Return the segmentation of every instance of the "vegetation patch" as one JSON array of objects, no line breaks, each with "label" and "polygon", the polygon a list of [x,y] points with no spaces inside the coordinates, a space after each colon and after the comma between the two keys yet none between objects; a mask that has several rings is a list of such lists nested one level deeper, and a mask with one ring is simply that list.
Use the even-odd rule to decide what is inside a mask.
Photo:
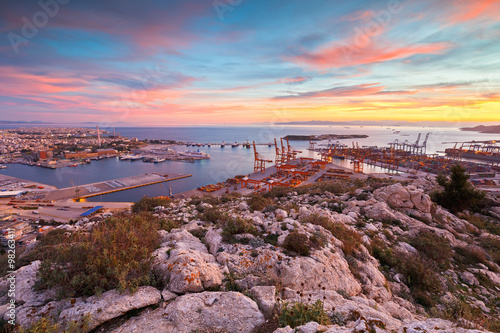
[{"label": "vegetation patch", "polygon": [[409,243],[421,253],[425,255],[429,259],[433,261],[438,264],[441,268],[446,269],[449,265],[450,261],[453,256],[453,252],[449,241],[444,237],[438,235],[428,230],[423,230],[419,231],[417,235],[409,240]]},{"label": "vegetation patch", "polygon": [[160,221],[150,214],[146,213],[132,215],[117,215],[102,222],[90,233],[76,233],[65,239],[59,244],[54,246],[56,250],[54,255],[44,260],[41,265],[38,274],[37,289],[56,289],[61,297],[71,297],[88,296],[101,293],[112,289],[123,291],[127,289],[133,292],[139,286],[156,284],[155,277],[151,270],[151,254],[159,245],[159,236],[157,232],[161,225]]},{"label": "vegetation patch", "polygon": [[258,232],[256,227],[253,225],[253,221],[240,218],[235,218],[231,219],[227,219],[222,226],[222,235],[223,241],[232,243],[236,242],[235,235],[240,234],[251,234],[255,236]]},{"label": "vegetation patch", "polygon": [[144,196],[144,197],[135,203],[132,207],[132,212],[136,213],[146,211],[154,211],[154,207],[160,206],[167,207],[170,203],[170,199],[161,197],[150,197]]},{"label": "vegetation patch", "polygon": [[324,309],[323,301],[318,300],[313,304],[307,304],[299,302],[292,305],[285,303],[281,305],[281,310],[279,316],[279,327],[285,327],[289,325],[292,329],[293,328],[300,326],[312,321],[316,322],[321,325],[331,325],[331,321]]},{"label": "vegetation patch", "polygon": [[309,241],[309,237],[305,234],[300,233],[296,231],[289,233],[286,237],[284,241],[284,248],[290,251],[293,251],[303,256],[307,256],[310,254]]},{"label": "vegetation patch", "polygon": [[442,191],[436,191],[432,193],[431,197],[433,201],[455,213],[465,210],[479,211],[485,204],[485,193],[482,191],[476,190],[473,184],[468,181],[470,176],[466,174],[466,169],[457,164],[451,167],[451,175],[449,179],[443,174],[439,174],[436,179],[439,185],[440,185],[445,189]]}]

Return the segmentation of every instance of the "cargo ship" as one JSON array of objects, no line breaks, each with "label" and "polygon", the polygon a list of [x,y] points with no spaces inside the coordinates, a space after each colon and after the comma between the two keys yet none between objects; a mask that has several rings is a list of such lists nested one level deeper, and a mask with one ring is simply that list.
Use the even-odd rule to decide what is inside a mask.
[{"label": "cargo ship", "polygon": [[[449,148],[445,149],[446,155],[456,158],[461,158],[472,159],[496,163],[500,163],[500,145],[496,145],[496,141],[485,141],[479,142],[474,141],[470,142],[462,143],[462,146],[458,149],[456,144],[454,148]],[[467,145],[467,147],[463,146]]]}]

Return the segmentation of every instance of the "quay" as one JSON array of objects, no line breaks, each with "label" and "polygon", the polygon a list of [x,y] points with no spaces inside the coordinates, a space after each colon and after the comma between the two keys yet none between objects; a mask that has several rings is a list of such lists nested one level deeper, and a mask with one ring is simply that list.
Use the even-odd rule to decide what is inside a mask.
[{"label": "quay", "polygon": [[147,174],[104,181],[54,190],[48,193],[43,200],[48,201],[74,200],[97,196],[130,189],[184,178],[191,177],[191,174],[175,174],[163,175],[156,173],[147,173]]}]

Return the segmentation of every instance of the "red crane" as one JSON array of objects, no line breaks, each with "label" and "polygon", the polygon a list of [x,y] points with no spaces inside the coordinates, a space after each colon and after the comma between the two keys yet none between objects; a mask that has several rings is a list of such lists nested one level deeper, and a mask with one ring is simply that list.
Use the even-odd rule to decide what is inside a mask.
[{"label": "red crane", "polygon": [[265,163],[272,163],[272,161],[266,159],[257,152],[256,148],[255,141],[253,141],[254,154],[255,158],[254,165],[254,171],[261,171],[263,174],[265,171],[265,167],[266,169]]}]

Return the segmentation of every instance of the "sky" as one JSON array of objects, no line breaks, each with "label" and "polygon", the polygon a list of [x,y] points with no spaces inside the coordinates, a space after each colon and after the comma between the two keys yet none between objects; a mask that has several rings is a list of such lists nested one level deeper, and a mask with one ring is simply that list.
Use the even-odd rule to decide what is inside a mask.
[{"label": "sky", "polygon": [[392,0],[388,1],[280,0],[84,0],[17,0],[0,2],[0,121],[42,121],[60,123],[93,122],[110,125],[154,126],[279,122],[318,120],[332,121],[381,120],[468,122],[500,122],[500,1],[494,0]]}]

